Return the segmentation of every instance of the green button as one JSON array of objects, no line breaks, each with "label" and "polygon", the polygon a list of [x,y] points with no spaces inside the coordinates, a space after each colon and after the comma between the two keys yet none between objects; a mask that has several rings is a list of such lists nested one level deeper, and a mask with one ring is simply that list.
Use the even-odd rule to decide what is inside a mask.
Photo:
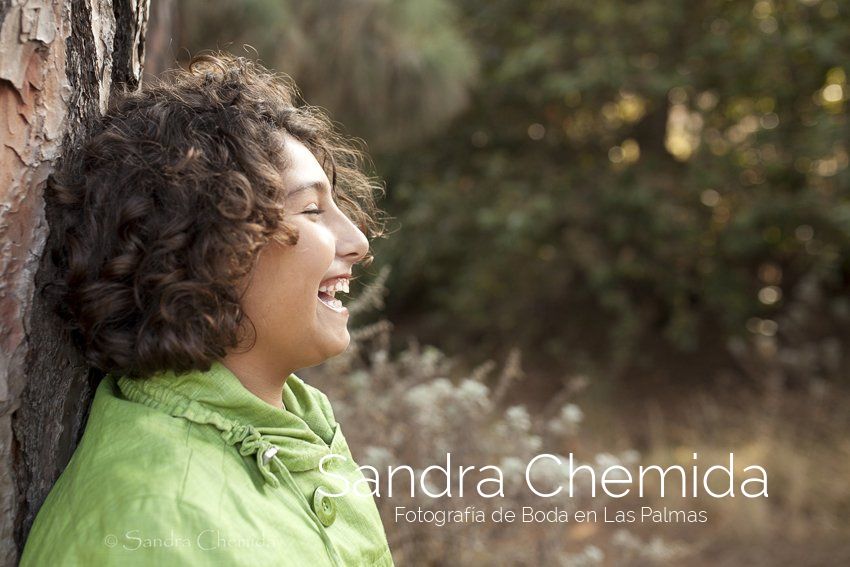
[{"label": "green button", "polygon": [[319,485],[314,492],[312,501],[313,509],[322,524],[326,527],[330,526],[334,522],[336,515],[336,505],[332,498],[326,494],[329,490],[325,487]]}]

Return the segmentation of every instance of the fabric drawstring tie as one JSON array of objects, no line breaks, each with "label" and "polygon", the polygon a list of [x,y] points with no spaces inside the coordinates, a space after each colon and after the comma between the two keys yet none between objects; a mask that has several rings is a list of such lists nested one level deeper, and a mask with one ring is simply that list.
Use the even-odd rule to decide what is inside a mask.
[{"label": "fabric drawstring tie", "polygon": [[277,451],[277,447],[263,437],[261,433],[252,425],[239,424],[227,431],[222,432],[222,436],[228,445],[233,446],[238,445],[238,450],[241,455],[247,457],[256,454],[257,465],[266,482],[277,488],[281,483],[272,470],[273,465],[277,471],[282,473],[282,462],[276,458],[272,458]]}]

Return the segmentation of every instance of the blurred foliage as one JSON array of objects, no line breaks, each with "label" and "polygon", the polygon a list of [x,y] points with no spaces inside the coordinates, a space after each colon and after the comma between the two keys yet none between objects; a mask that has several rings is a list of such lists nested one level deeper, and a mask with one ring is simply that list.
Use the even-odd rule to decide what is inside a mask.
[{"label": "blurred foliage", "polygon": [[309,103],[331,109],[333,117],[351,134],[367,139],[373,149],[394,151],[438,130],[467,104],[469,86],[476,80],[477,58],[457,28],[455,9],[445,0],[245,0],[237,2],[220,0],[185,0],[177,4],[181,17],[180,42],[194,50],[248,45],[256,50],[267,64],[293,77]]},{"label": "blurred foliage", "polygon": [[325,106],[350,132],[366,138],[388,187],[387,210],[399,219],[402,229],[387,241],[375,242],[378,264],[393,265],[386,313],[428,342],[475,357],[490,356],[516,344],[540,365],[598,369],[611,377],[628,370],[642,371],[683,356],[685,373],[696,375],[716,360],[733,361],[735,340],[793,341],[779,323],[801,282],[817,290],[818,302],[806,304],[807,339],[847,341],[850,229],[847,104],[850,7],[834,0],[698,0],[672,3],[659,0],[559,0],[284,1],[180,2],[183,44],[194,50],[242,42],[254,45],[267,63],[294,76],[309,102]]},{"label": "blurred foliage", "polygon": [[802,278],[812,275],[824,298],[810,333],[847,337],[847,325],[833,325],[847,313],[850,187],[848,183],[847,60],[850,50],[849,6],[830,1],[747,1],[705,0],[675,3],[656,1],[462,1],[465,27],[482,63],[482,77],[469,109],[438,141],[385,162],[383,171],[391,180],[392,211],[403,220],[403,236],[380,245],[386,261],[394,266],[390,310],[417,311],[433,330],[429,337],[497,348],[509,341],[556,362],[580,366],[583,359],[614,374],[628,368],[651,368],[662,353],[695,352],[704,360],[725,349],[728,338],[749,333],[782,338],[775,322]]}]

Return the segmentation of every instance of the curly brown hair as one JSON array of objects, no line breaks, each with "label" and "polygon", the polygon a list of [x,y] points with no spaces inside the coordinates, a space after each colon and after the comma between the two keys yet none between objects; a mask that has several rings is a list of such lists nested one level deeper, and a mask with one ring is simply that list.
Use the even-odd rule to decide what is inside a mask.
[{"label": "curly brown hair", "polygon": [[[374,192],[384,192],[381,185],[363,172],[368,160],[355,143],[339,134],[323,110],[304,104],[296,86],[287,75],[274,74],[257,62],[220,52],[195,56],[187,69],[172,70],[136,91],[118,91],[86,142],[68,154],[45,194],[56,215],[59,237],[53,257],[62,277],[51,286],[60,316],[69,323],[72,337],[90,364],[102,371],[140,378],[165,370],[204,370],[242,342],[246,315],[240,305],[243,281],[250,272],[260,249],[274,239],[288,246],[298,242],[297,230],[284,220],[282,172],[286,169],[283,132],[289,133],[312,151],[328,174],[338,206],[369,237],[385,236]],[[370,252],[363,261],[366,266],[374,260]]]}]

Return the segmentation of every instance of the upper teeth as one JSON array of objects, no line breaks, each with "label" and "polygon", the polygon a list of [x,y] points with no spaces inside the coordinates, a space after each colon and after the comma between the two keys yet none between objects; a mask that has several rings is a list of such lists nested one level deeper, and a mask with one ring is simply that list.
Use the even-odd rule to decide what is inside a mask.
[{"label": "upper teeth", "polygon": [[333,296],[335,292],[340,291],[347,293],[349,292],[349,284],[347,278],[340,278],[328,284],[320,286],[319,291],[327,293]]}]

